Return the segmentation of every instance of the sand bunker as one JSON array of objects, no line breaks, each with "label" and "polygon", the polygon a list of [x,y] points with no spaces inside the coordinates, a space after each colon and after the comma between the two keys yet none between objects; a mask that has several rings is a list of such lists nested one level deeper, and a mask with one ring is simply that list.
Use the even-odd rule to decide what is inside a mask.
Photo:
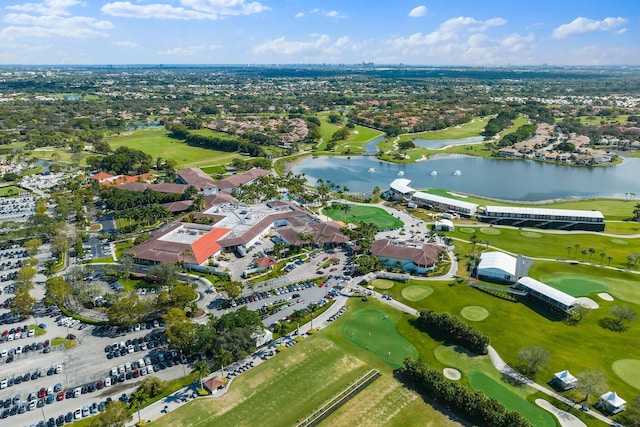
[{"label": "sand bunker", "polygon": [[460,379],[461,377],[461,373],[457,369],[451,368],[445,368],[443,371],[443,375],[448,379],[456,381]]},{"label": "sand bunker", "polygon": [[597,293],[598,297],[605,301],[613,301],[614,299],[610,294],[606,293]]},{"label": "sand bunker", "polygon": [[580,305],[587,308],[591,309],[595,309],[599,308],[599,304],[590,298],[586,297],[579,297],[577,299]]}]

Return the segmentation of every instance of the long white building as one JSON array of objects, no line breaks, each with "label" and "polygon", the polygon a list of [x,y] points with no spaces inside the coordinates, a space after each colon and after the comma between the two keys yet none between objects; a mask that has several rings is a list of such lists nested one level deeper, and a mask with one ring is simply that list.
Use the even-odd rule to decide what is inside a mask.
[{"label": "long white building", "polygon": [[546,229],[581,230],[598,231],[603,231],[605,227],[604,217],[601,212],[593,210],[582,210],[552,209],[529,207],[485,206],[477,213],[478,220],[495,225],[509,225],[519,227],[532,227]]}]

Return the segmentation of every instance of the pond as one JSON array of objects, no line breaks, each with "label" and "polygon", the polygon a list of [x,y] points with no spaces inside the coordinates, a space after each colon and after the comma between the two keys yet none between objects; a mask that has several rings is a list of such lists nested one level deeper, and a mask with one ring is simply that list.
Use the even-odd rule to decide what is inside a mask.
[{"label": "pond", "polygon": [[558,165],[530,160],[499,160],[457,155],[434,155],[428,160],[410,164],[399,164],[383,162],[372,156],[345,157],[327,156],[300,158],[288,166],[294,173],[305,173],[309,183],[313,185],[318,178],[329,179],[342,186],[347,185],[351,191],[368,192],[377,186],[384,191],[394,179],[401,177],[412,180],[411,185],[415,189],[440,188],[499,199],[525,201],[533,201],[577,197],[611,197],[624,198],[627,192],[640,193],[640,158],[628,158],[622,163],[614,166],[589,168]]}]

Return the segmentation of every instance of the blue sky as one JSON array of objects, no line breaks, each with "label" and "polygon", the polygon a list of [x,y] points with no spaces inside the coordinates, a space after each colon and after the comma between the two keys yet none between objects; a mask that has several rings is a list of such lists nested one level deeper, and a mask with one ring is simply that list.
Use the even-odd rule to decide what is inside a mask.
[{"label": "blue sky", "polygon": [[636,0],[445,0],[125,0],[0,0],[0,64],[233,64],[358,63],[364,61],[380,64],[459,65],[640,65],[640,1]]}]

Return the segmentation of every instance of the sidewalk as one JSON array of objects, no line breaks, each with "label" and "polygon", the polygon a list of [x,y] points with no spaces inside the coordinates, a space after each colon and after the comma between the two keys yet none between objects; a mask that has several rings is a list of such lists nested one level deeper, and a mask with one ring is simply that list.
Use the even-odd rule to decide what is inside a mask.
[{"label": "sidewalk", "polygon": [[[199,386],[199,380],[195,383],[183,388],[164,398],[140,410],[140,418],[144,420],[151,421],[157,420],[165,414],[164,409],[166,406],[169,412],[174,411],[194,398],[191,396],[197,395],[196,390]],[[345,304],[349,297],[341,295],[334,299],[335,302],[324,312],[313,319],[313,323],[314,329],[321,329],[330,324],[327,319],[339,311]],[[244,359],[235,362],[224,369],[226,375],[236,367],[252,362],[254,367],[267,361],[260,358],[261,351],[257,351]],[[222,397],[232,385],[234,378],[229,380],[225,389],[216,391],[212,395],[204,397],[198,397],[198,399],[208,399]],[[299,326],[300,335],[306,334],[311,328],[311,322]],[[280,338],[267,346],[268,349],[275,349],[283,338],[291,339],[290,334],[285,337]],[[216,376],[222,376],[222,372],[219,370],[202,379],[205,381]],[[127,426],[134,426],[138,421],[137,410],[133,415],[132,421],[127,424]]]}]

